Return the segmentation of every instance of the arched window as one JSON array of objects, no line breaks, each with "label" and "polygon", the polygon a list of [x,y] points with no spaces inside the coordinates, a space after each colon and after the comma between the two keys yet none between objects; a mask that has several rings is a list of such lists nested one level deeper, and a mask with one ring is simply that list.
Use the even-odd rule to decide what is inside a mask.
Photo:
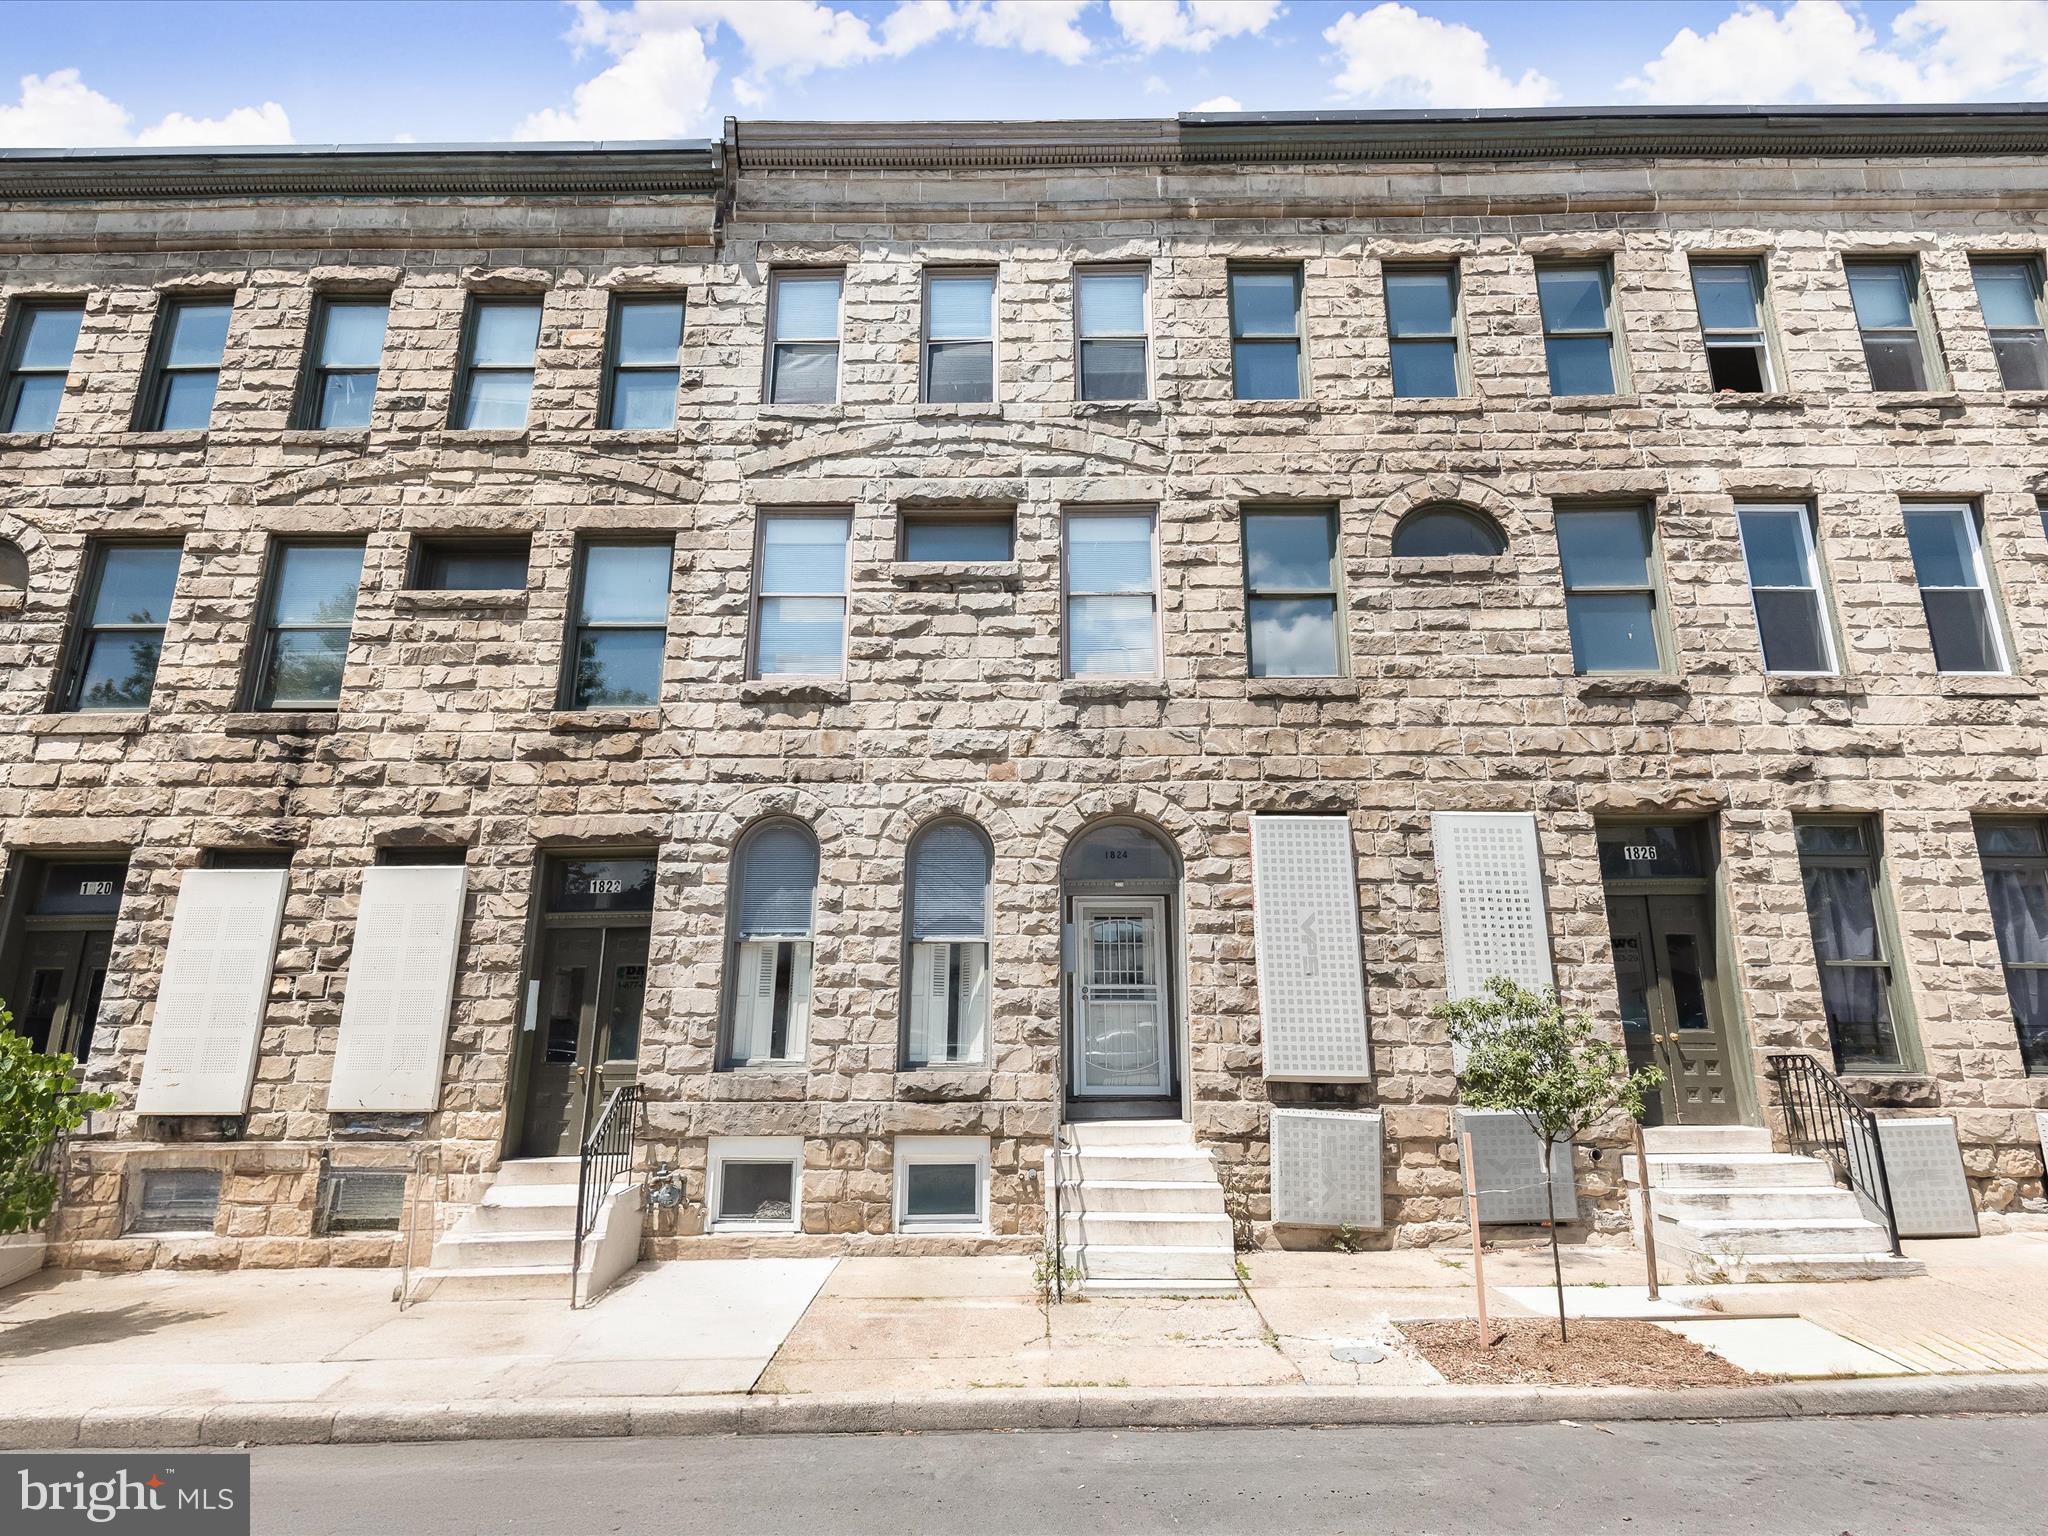
[{"label": "arched window", "polygon": [[28,566],[24,555],[16,545],[0,539],[0,592],[24,592],[28,584]]},{"label": "arched window", "polygon": [[988,1011],[988,901],[992,858],[989,845],[978,829],[965,822],[944,822],[921,831],[911,844],[907,862],[907,933],[909,948],[906,1064],[912,1067],[977,1062],[984,1060]]},{"label": "arched window", "polygon": [[1393,534],[1392,553],[1395,558],[1416,559],[1437,559],[1465,555],[1496,556],[1506,553],[1506,539],[1493,520],[1472,508],[1446,503],[1422,506],[1404,517]]},{"label": "arched window", "polygon": [[796,822],[770,822],[750,831],[737,850],[730,967],[733,983],[731,1063],[737,1065],[802,1061],[805,1056],[811,988],[814,908],[819,864],[818,848],[808,829]]}]

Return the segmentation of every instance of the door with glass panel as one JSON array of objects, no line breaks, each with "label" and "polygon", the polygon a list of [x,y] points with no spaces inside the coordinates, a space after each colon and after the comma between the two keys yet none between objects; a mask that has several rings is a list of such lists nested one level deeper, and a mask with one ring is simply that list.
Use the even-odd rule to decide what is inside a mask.
[{"label": "door with glass panel", "polygon": [[1160,1097],[1170,1094],[1170,1008],[1164,898],[1078,898],[1074,904],[1074,963],[1072,968],[1073,1092],[1078,1097]]},{"label": "door with glass panel", "polygon": [[647,911],[651,909],[654,861],[650,858],[593,858],[554,861],[549,869],[539,965],[532,974],[536,990],[528,1022],[530,1036],[524,1112],[518,1146],[520,1157],[573,1156],[594,1117],[615,1089],[635,1081],[644,1011],[649,944]]},{"label": "door with glass panel", "polygon": [[1719,1125],[1741,1123],[1727,1038],[1718,997],[1715,948],[1707,903],[1698,896],[1620,896],[1610,891],[1607,906],[1625,1038],[1631,1068],[1655,1065],[1664,1074],[1645,1122],[1651,1124]]}]

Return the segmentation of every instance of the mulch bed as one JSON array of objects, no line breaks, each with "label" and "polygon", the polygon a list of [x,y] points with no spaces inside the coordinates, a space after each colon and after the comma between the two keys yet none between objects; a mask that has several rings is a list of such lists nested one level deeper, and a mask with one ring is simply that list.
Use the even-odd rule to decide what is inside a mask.
[{"label": "mulch bed", "polygon": [[1640,1320],[1571,1320],[1568,1342],[1560,1342],[1556,1320],[1494,1319],[1491,1330],[1498,1341],[1489,1348],[1480,1341],[1476,1320],[1402,1323],[1399,1329],[1427,1362],[1453,1384],[1664,1387],[1754,1385],[1777,1379],[1744,1371],[1685,1338]]}]

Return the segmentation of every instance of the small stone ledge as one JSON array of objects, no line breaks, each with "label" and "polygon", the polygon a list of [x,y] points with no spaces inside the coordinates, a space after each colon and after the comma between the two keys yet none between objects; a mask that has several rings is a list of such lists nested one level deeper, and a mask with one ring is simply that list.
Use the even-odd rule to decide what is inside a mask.
[{"label": "small stone ledge", "polygon": [[371,431],[367,428],[331,429],[294,428],[283,431],[280,440],[284,447],[329,449],[359,452],[367,450],[371,440]]},{"label": "small stone ledge", "polygon": [[675,448],[681,445],[681,433],[677,428],[659,429],[598,429],[588,433],[585,440],[592,449],[615,450],[642,448]]},{"label": "small stone ledge", "polygon": [[1634,393],[1620,394],[1556,396],[1549,397],[1549,403],[1554,411],[1599,411],[1639,407],[1643,403],[1641,397]]},{"label": "small stone ledge", "polygon": [[1396,415],[1462,415],[1483,413],[1490,408],[1488,401],[1476,395],[1467,394],[1447,397],[1390,397],[1379,403],[1390,413]]},{"label": "small stone ledge", "polygon": [[1689,686],[1682,678],[1662,675],[1645,676],[1585,676],[1577,679],[1577,694],[1582,701],[1596,701],[1635,698],[1682,700],[1689,697]]},{"label": "small stone ledge", "polygon": [[1287,700],[1331,700],[1354,699],[1360,696],[1359,682],[1353,678],[1264,677],[1249,679],[1246,684],[1246,697],[1254,699]]},{"label": "small stone ledge", "polygon": [[1768,695],[1784,697],[1862,697],[1868,692],[1860,678],[1841,675],[1767,675],[1765,679],[1765,690]]},{"label": "small stone ledge", "polygon": [[953,1102],[986,1100],[991,1093],[992,1073],[986,1069],[932,1069],[903,1070],[896,1075],[897,1097],[914,1102]]},{"label": "small stone ledge", "polygon": [[1920,409],[1936,409],[1959,412],[1967,404],[1961,395],[1953,391],[1932,391],[1922,392],[1900,391],[1872,391],[1870,398],[1871,409],[1901,411]]},{"label": "small stone ledge", "polygon": [[939,586],[965,584],[989,584],[1015,589],[1021,582],[1021,564],[1014,560],[996,562],[908,561],[900,560],[889,563],[887,569],[891,581],[898,586]]},{"label": "small stone ledge", "polygon": [[552,734],[600,734],[657,730],[660,722],[659,709],[598,708],[579,710],[557,710],[550,714],[548,728]]},{"label": "small stone ledge", "polygon": [[752,680],[743,684],[740,691],[741,702],[751,704],[794,703],[844,704],[851,701],[851,688],[845,680],[834,678],[772,678]]},{"label": "small stone ledge", "polygon": [[29,433],[17,432],[0,433],[0,451],[38,451],[50,448],[54,440],[54,432]]},{"label": "small stone ledge", "polygon": [[1005,414],[1003,402],[943,402],[921,401],[915,406],[914,419],[949,420],[1001,420]]},{"label": "small stone ledge", "polygon": [[76,712],[48,712],[26,717],[26,728],[35,735],[122,736],[139,734],[148,728],[147,711],[132,711]]},{"label": "small stone ledge", "polygon": [[1094,420],[1137,419],[1157,420],[1163,416],[1164,410],[1160,401],[1149,397],[1144,399],[1117,401],[1076,400],[1070,407],[1071,415],[1077,418]]},{"label": "small stone ledge", "polygon": [[529,428],[511,429],[468,429],[449,427],[440,430],[436,437],[441,446],[455,448],[524,447],[529,441]]},{"label": "small stone ledge", "polygon": [[1997,402],[2013,408],[2037,410],[2048,409],[2048,390],[2027,390],[2023,391],[2005,391],[1994,397]]},{"label": "small stone ledge", "polygon": [[1171,695],[1166,681],[1154,678],[1127,680],[1071,680],[1061,684],[1059,698],[1062,703],[1111,703],[1132,700],[1164,700]]},{"label": "small stone ledge", "polygon": [[207,430],[181,430],[177,431],[129,431],[112,434],[111,445],[118,448],[170,452],[204,451],[210,434]]},{"label": "small stone ledge", "polygon": [[1925,1072],[1909,1071],[1896,1072],[1844,1071],[1838,1075],[1850,1098],[1859,1104],[1872,1109],[1899,1107],[1932,1108],[1941,1104],[1938,1080]]},{"label": "small stone ledge", "polygon": [[478,589],[462,590],[405,588],[390,593],[389,602],[394,610],[427,613],[481,614],[525,611],[530,594],[524,589]]},{"label": "small stone ledge", "polygon": [[303,736],[335,733],[340,722],[336,713],[323,711],[234,711],[218,717],[218,728],[225,734],[243,736]]},{"label": "small stone ledge", "polygon": [[1496,556],[1482,555],[1457,555],[1421,558],[1392,558],[1389,562],[1390,574],[1400,579],[1481,580],[1513,576],[1517,564],[1510,553]]},{"label": "small stone ledge", "polygon": [[1945,696],[1973,698],[2030,698],[2038,696],[2039,690],[2035,683],[2027,678],[2003,675],[1941,674],[1938,679],[1938,691]]},{"label": "small stone ledge", "polygon": [[1731,391],[1722,391],[1714,394],[1707,403],[1714,409],[1728,411],[1803,411],[1806,407],[1806,400],[1791,392],[1772,392],[1750,393]]}]

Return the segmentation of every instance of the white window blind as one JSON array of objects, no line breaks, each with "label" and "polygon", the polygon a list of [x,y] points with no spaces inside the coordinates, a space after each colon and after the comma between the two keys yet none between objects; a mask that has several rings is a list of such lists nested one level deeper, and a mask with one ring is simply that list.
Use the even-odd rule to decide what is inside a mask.
[{"label": "white window blind", "polygon": [[1433,840],[1438,876],[1448,995],[1454,1000],[1483,994],[1488,979],[1501,974],[1532,990],[1547,991],[1554,983],[1535,818],[1532,813],[1445,813],[1433,815]]},{"label": "white window blind", "polygon": [[743,855],[738,913],[738,932],[743,939],[810,936],[818,862],[817,847],[803,832],[792,826],[773,826],[760,831],[746,843]]},{"label": "white window blind", "polygon": [[1253,816],[1252,823],[1255,928],[1265,1076],[1271,1079],[1322,1082],[1367,1081],[1372,1071],[1349,819],[1341,816]]},{"label": "white window blind", "polygon": [[413,1112],[434,1110],[438,1105],[466,885],[466,869],[458,866],[374,867],[365,874],[345,988],[338,1046],[328,1100],[329,1111]]},{"label": "white window blind", "polygon": [[287,870],[190,870],[182,877],[146,1051],[137,1112],[156,1115],[241,1115],[247,1110],[274,964],[288,879]]}]

